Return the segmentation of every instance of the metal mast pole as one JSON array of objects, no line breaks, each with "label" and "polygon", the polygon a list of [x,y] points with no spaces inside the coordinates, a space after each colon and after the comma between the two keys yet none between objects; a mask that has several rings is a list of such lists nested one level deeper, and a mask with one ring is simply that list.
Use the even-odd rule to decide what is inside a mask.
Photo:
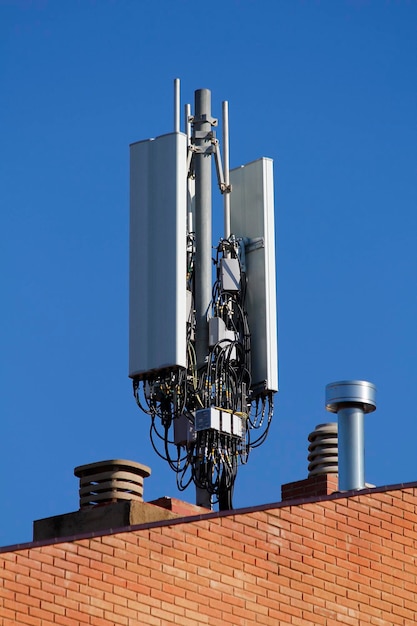
[{"label": "metal mast pole", "polygon": [[197,367],[201,368],[205,363],[208,352],[208,326],[207,315],[211,300],[212,282],[212,194],[211,171],[211,92],[207,89],[200,89],[195,92],[194,141],[197,150],[195,156],[195,244],[196,248],[195,265],[195,304],[196,326],[196,345]]},{"label": "metal mast pole", "polygon": [[[208,325],[207,316],[211,301],[212,281],[212,194],[211,171],[211,92],[207,89],[195,90],[194,125],[194,144],[196,148],[195,158],[195,290],[196,346],[197,368],[204,367],[209,348]],[[211,509],[211,496],[206,490],[196,487],[196,504]]]}]

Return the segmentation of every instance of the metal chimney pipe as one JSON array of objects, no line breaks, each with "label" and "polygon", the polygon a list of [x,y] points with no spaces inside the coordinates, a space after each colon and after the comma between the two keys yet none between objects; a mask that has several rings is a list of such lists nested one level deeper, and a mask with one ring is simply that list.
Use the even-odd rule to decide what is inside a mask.
[{"label": "metal chimney pipe", "polygon": [[326,386],[325,402],[327,410],[338,415],[338,454],[339,476],[339,490],[344,491],[361,489],[365,487],[364,463],[364,415],[376,410],[376,386],[368,381],[351,380],[331,383]]}]

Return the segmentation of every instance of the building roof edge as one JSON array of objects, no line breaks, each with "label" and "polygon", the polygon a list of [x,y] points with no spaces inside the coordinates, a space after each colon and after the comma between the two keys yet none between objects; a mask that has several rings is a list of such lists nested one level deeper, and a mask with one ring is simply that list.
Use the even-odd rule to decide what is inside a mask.
[{"label": "building roof edge", "polygon": [[293,507],[314,503],[338,499],[350,498],[392,491],[398,491],[417,487],[417,481],[402,483],[377,487],[367,487],[363,489],[332,493],[328,495],[314,496],[269,503],[225,511],[210,511],[206,513],[156,521],[98,531],[82,533],[67,537],[60,537],[38,541],[21,543],[0,547],[0,554],[59,544],[117,534],[167,526],[171,526],[193,522],[231,516],[235,516],[274,509]]}]

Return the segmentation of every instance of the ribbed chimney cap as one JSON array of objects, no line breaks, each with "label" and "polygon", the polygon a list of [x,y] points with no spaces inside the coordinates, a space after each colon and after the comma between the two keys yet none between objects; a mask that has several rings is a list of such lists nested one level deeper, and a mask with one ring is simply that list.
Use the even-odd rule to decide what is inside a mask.
[{"label": "ribbed chimney cap", "polygon": [[117,459],[112,459],[79,466],[74,469],[74,474],[79,478],[80,484],[79,488],[80,508],[95,506],[99,504],[129,500],[143,501],[143,482],[151,473],[150,468],[137,462]]},{"label": "ribbed chimney cap", "polygon": [[105,471],[109,468],[114,469],[126,470],[142,476],[147,479],[151,474],[151,468],[140,463],[129,460],[123,460],[117,459],[115,460],[106,460],[78,466],[74,468],[74,475],[79,478],[96,473],[101,470]]}]

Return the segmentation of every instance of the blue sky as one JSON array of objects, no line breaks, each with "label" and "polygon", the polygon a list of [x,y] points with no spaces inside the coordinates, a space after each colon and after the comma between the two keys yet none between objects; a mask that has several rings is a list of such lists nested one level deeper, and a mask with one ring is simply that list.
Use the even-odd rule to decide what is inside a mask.
[{"label": "blue sky", "polygon": [[[365,379],[377,384],[377,411],[366,418],[366,481],[381,485],[417,480],[417,154],[417,2],[402,0],[215,0],[208,4],[188,1],[96,0],[0,0],[0,115],[2,156],[0,165],[1,275],[0,343],[1,489],[2,512],[0,546],[32,539],[32,520],[77,510],[78,498],[74,466],[110,458],[125,458],[151,465],[153,475],[145,481],[145,500],[167,495],[194,501],[194,489],[178,494],[174,475],[150,448],[148,419],[136,408],[127,374],[128,324],[128,253],[129,143],[173,130],[173,79],[180,77],[182,103],[193,102],[194,89],[211,88],[213,114],[220,117],[222,100],[229,101],[232,168],[265,155],[274,159],[275,181],[280,386],[270,436],[238,473],[235,507],[279,501],[281,484],[307,477],[307,437],[317,424],[334,419],[324,408],[324,385],[342,379]],[[216,195],[215,228],[222,223],[221,198]]]}]

